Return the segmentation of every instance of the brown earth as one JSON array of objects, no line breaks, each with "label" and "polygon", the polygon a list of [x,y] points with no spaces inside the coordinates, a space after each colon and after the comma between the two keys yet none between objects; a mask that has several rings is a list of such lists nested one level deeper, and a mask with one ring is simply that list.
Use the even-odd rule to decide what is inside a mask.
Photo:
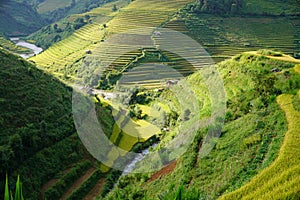
[{"label": "brown earth", "polygon": [[86,171],[86,173],[77,180],[74,183],[64,194],[60,199],[61,200],[65,200],[68,196],[72,194],[72,192],[76,189],[85,181],[97,170],[97,169],[93,167],[91,168],[90,169]]},{"label": "brown earth", "polygon": [[149,178],[149,182],[151,182],[162,177],[163,176],[168,174],[172,172],[173,172],[174,168],[175,169],[177,162],[176,160],[174,161],[153,174],[152,175],[150,179]]},{"label": "brown earth", "polygon": [[51,180],[44,184],[42,187],[41,191],[39,195],[39,200],[42,200],[43,198],[44,193],[46,192],[48,188],[52,187],[58,180],[59,179],[51,179]]},{"label": "brown earth", "polygon": [[102,190],[103,186],[105,182],[105,178],[103,178],[99,180],[94,187],[86,196],[83,200],[91,200],[100,194]]}]

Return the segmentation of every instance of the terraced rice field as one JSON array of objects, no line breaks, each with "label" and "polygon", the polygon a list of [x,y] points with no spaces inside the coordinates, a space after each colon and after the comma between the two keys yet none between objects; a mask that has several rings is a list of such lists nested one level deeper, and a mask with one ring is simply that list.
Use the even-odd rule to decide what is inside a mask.
[{"label": "terraced rice field", "polygon": [[144,120],[137,120],[135,121],[125,116],[123,111],[114,109],[113,111],[113,115],[115,119],[115,123],[113,129],[112,135],[110,136],[110,140],[124,150],[129,151],[130,151],[135,144],[139,142],[144,142],[146,141],[153,136],[159,133],[160,129],[156,126]]},{"label": "terraced rice field", "polygon": [[27,53],[25,54],[29,53],[32,53],[32,51],[24,47],[18,46],[16,45],[12,42],[1,36],[0,37],[0,47],[4,48],[15,53],[20,53],[18,54]]},{"label": "terraced rice field", "polygon": [[201,15],[200,17],[194,16],[187,17],[185,20],[186,25],[190,31],[189,35],[197,40],[200,44],[204,46],[216,61],[220,61],[246,51],[259,50],[257,49],[267,48],[283,52],[284,53],[292,55],[300,50],[299,40],[300,38],[299,31],[300,33],[299,19],[295,18],[287,19],[289,18],[256,17],[240,18],[236,17],[230,18],[223,18],[206,15]]},{"label": "terraced rice field", "polygon": [[[75,62],[82,58],[86,55],[86,51],[93,49],[96,43],[101,41],[101,39],[105,36],[106,32],[103,26],[103,24],[109,21],[117,12],[112,12],[113,3],[108,3],[102,7],[94,9],[86,14],[88,14],[95,19],[93,23],[87,25],[76,31],[69,37],[53,45],[48,49],[36,56],[28,59],[34,61],[37,65],[62,78],[63,74],[74,75],[75,69],[72,69],[71,65]],[[126,0],[115,3],[119,8],[125,6],[127,1]]]},{"label": "terraced rice field", "polygon": [[[112,4],[109,4],[101,8],[97,8],[87,13],[93,16],[98,16],[97,20],[106,24],[106,29],[99,23],[89,24],[75,32],[74,34],[62,41],[57,43],[41,54],[30,59],[43,68],[55,73],[61,77],[65,74],[75,76],[76,69],[73,69],[72,63],[85,56],[86,50],[91,50],[93,55],[91,56],[99,57],[103,62],[104,67],[108,67],[107,64],[112,68],[116,69],[123,68],[129,64],[142,54],[141,50],[145,45],[146,37],[149,37],[146,46],[149,44],[153,49],[153,43],[150,39],[153,29],[144,27],[156,27],[160,26],[171,18],[176,12],[178,10],[191,1],[182,0],[174,2],[172,1],[163,1],[153,0],[145,2],[143,1],[137,0],[122,8],[115,12],[111,12]],[[116,36],[116,33],[121,33],[124,31],[128,31],[127,36],[130,35],[134,42],[131,41],[126,37],[127,42],[124,43],[124,38]],[[125,6],[124,1],[121,6],[116,5],[119,7]]]},{"label": "terraced rice field", "polygon": [[70,0],[63,0],[65,1],[57,0],[45,0],[45,1],[40,4],[39,3],[38,9],[37,9],[39,13],[44,13],[55,10],[59,8],[62,8],[67,6],[71,4],[72,1]]}]

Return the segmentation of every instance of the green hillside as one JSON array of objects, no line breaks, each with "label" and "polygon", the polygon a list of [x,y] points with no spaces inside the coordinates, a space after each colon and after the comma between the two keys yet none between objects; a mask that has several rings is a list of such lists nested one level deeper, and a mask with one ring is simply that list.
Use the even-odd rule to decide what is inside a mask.
[{"label": "green hillside", "polygon": [[[119,1],[115,3],[110,3],[86,13],[79,15],[85,22],[85,15],[91,16],[90,21],[77,30],[67,30],[65,22],[57,25],[63,30],[60,34],[52,26],[46,27],[40,32],[30,37],[32,39],[37,40],[37,44],[43,45],[43,43],[50,44],[58,40],[54,45],[43,53],[30,59],[38,64],[37,65],[54,73],[64,79],[67,77],[72,80],[78,67],[85,56],[85,51],[90,50],[96,55],[105,54],[105,59],[110,60],[116,52],[111,45],[102,42],[123,31],[145,27],[153,27],[157,26],[180,31],[190,36],[201,44],[210,54],[215,61],[218,62],[243,52],[264,48],[268,48],[292,55],[297,55],[300,50],[300,45],[299,41],[300,35],[299,17],[295,16],[277,16],[259,15],[241,16],[237,15],[224,17],[216,14],[198,13],[191,12],[189,6],[183,7],[190,1],[179,1],[168,5],[165,3],[159,3],[155,1],[148,5],[141,1],[131,2],[127,7],[125,1]],[[136,56],[141,55],[142,51],[136,51],[135,53],[131,53],[115,61],[112,65],[119,67],[129,64]],[[111,11],[114,4],[120,9],[116,12]],[[159,41],[154,38],[153,45],[159,45]],[[173,60],[171,54],[168,60]],[[185,7],[179,12],[175,11]],[[152,9],[157,11],[149,13]],[[280,4],[275,8],[280,9]],[[74,65],[74,60],[79,61]],[[134,33],[142,35],[146,33]],[[109,43],[114,43],[117,41],[112,41]]]},{"label": "green hillside", "polygon": [[106,3],[114,1],[112,0],[66,0],[62,1],[54,0],[45,0],[37,5],[37,9],[38,13],[42,16],[43,19],[49,23],[52,23],[69,16],[73,14],[78,14],[86,12],[98,7]]},{"label": "green hillside", "polygon": [[107,20],[112,18],[113,16],[108,15],[109,13],[113,14],[112,8],[115,4],[119,9],[129,4],[127,0],[123,0],[118,2],[108,3],[104,3],[99,7],[88,12],[85,12],[81,14],[75,14],[69,15],[62,19],[44,27],[25,38],[31,40],[33,40],[35,44],[45,49],[46,49],[53,44],[58,42],[64,39],[69,36],[77,30],[83,27],[83,26],[95,23],[105,23]]},{"label": "green hillside", "polygon": [[40,16],[35,9],[31,7],[32,6],[26,3],[28,2],[13,0],[9,0],[11,1],[1,1],[0,6],[0,33],[4,33],[8,35],[26,35],[33,32],[37,31],[40,28],[45,24],[44,20],[42,20]]},{"label": "green hillside", "polygon": [[[296,125],[299,118],[297,111],[292,109],[292,96],[296,105],[300,100],[298,95],[300,76],[294,69],[295,62],[300,62],[290,58],[290,62],[281,61],[284,57],[277,60],[252,53],[245,53],[218,64],[218,68],[223,78],[227,95],[227,109],[225,126],[223,128],[221,137],[216,142],[216,146],[207,157],[201,158],[197,155],[207,129],[200,129],[195,140],[188,150],[177,162],[175,169],[168,172],[161,171],[160,176],[153,174],[135,174],[122,177],[118,182],[118,187],[105,199],[115,199],[120,195],[121,199],[143,199],[145,195],[149,199],[174,199],[179,186],[183,185],[187,199],[215,199],[225,193],[232,192],[249,181],[251,182],[235,192],[223,198],[228,199],[240,199],[249,191],[249,199],[260,199],[275,197],[280,194],[284,199],[299,199],[299,187],[297,176],[299,169],[299,159],[293,156],[299,144]],[[199,90],[203,85],[201,71],[187,78],[193,87],[193,91],[200,96],[206,90]],[[274,67],[278,67],[282,72],[276,73],[270,72]],[[270,179],[269,185],[257,186]],[[286,109],[290,109],[290,114],[286,113]],[[282,183],[292,181],[289,185]],[[293,157],[289,162],[289,155]],[[251,180],[257,174],[256,179]],[[284,189],[287,193],[281,193]],[[257,194],[252,192],[257,190]],[[278,172],[282,172],[282,176]]]},{"label": "green hillside", "polygon": [[[60,199],[64,200],[95,199],[123,200],[174,199],[198,200],[203,199],[300,199],[299,121],[300,117],[300,60],[295,58],[300,55],[300,1],[264,0],[259,1],[233,0],[87,0],[10,0],[0,4],[0,189],[0,194],[4,193],[5,173],[9,175],[9,184],[11,189],[20,173],[25,199]],[[43,52],[25,60],[10,52],[21,53],[30,51],[9,41],[7,35],[29,35],[26,39],[44,48]],[[87,105],[95,108],[95,115],[110,143],[104,153],[99,138],[93,138],[97,127],[80,121],[87,120],[85,109]],[[142,172],[123,175],[121,170],[129,163],[120,163],[129,152],[140,152],[147,147],[150,153],[135,167]],[[200,51],[191,45],[191,37],[209,53]],[[100,163],[94,157],[100,154],[108,157]],[[171,151],[164,149],[168,144],[177,141]],[[213,147],[207,156],[203,154],[208,147]],[[182,148],[187,147],[187,151],[178,157]],[[214,80],[219,72],[222,81]],[[77,90],[88,90],[85,96]],[[83,103],[76,109],[72,103]],[[217,71],[211,71],[215,61]],[[176,34],[174,30],[182,33],[189,37]],[[78,102],[71,98],[78,94]],[[88,131],[82,138],[81,130]],[[205,135],[211,133],[208,142]],[[194,134],[195,138],[185,137]],[[226,110],[219,109],[226,105]]]},{"label": "green hillside", "polygon": [[225,16],[233,16],[235,15],[240,16],[240,15],[244,16],[248,15],[249,16],[282,16],[291,15],[295,16],[300,14],[299,11],[299,0],[289,0],[285,1],[277,0],[262,0],[258,1],[250,0],[197,0],[187,6],[190,11],[196,13],[202,13],[218,15]]},{"label": "green hillside", "polygon": [[[21,178],[23,183],[23,191],[25,199],[37,199],[41,192],[42,186],[55,177],[55,184],[61,177],[65,182],[60,188],[61,194],[82,174],[87,170],[94,166],[94,160],[87,154],[78,137],[75,130],[71,113],[71,103],[72,89],[62,83],[48,74],[39,70],[32,64],[26,61],[21,58],[9,53],[1,48],[0,53],[1,72],[0,73],[1,90],[0,107],[1,112],[0,117],[1,130],[0,153],[1,164],[0,173],[0,193],[3,194],[4,187],[5,173],[9,174],[11,184],[15,181],[18,174],[21,174]],[[58,191],[54,190],[57,196]],[[54,194],[48,192],[50,196]]]}]

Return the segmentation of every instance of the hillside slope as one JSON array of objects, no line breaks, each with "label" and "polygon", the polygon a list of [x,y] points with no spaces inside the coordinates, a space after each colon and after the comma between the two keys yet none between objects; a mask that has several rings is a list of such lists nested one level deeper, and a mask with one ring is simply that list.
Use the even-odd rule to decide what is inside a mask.
[{"label": "hillside slope", "polygon": [[[295,60],[291,59],[291,62],[286,62],[286,57],[277,56],[276,60],[270,57],[263,51],[259,51],[256,55],[252,52],[239,55],[218,64],[219,71],[223,78],[227,95],[227,106],[226,121],[221,136],[216,142],[215,148],[204,158],[199,157],[198,152],[207,129],[200,129],[197,134],[196,139],[186,153],[178,159],[175,169],[167,172],[161,171],[159,176],[148,174],[134,174],[122,177],[118,182],[118,186],[105,199],[113,199],[120,195],[122,199],[143,199],[145,196],[150,199],[164,198],[169,199],[174,199],[178,193],[178,188],[182,185],[184,189],[183,197],[189,199],[215,199],[223,194],[235,190],[250,181],[250,183],[236,192],[224,197],[226,199],[241,199],[247,193],[249,199],[270,197],[285,191],[283,198],[297,199],[299,192],[299,188],[296,183],[299,166],[299,159],[295,158],[289,162],[285,160],[296,151],[295,147],[299,144],[295,123],[299,118],[295,110],[289,110],[294,113],[285,114],[281,109],[290,109],[284,105],[299,104],[299,97],[297,93],[300,87],[300,75],[294,71]],[[201,71],[187,78],[194,91],[200,97],[204,95],[203,85]],[[256,197],[253,192],[259,183],[270,181],[261,190],[257,190]],[[278,68],[281,72],[272,72],[272,68]],[[275,176],[276,169],[283,173]],[[280,183],[292,180],[288,185]],[[292,143],[289,149],[286,143]],[[258,178],[251,179],[258,173]],[[204,106],[205,101],[199,100]],[[279,106],[275,98],[278,97]]]},{"label": "hillside slope", "polygon": [[[31,63],[0,48],[0,95],[0,124],[1,128],[0,133],[1,138],[0,143],[0,160],[1,164],[0,173],[0,193],[3,194],[4,187],[5,173],[9,173],[11,184],[15,181],[17,174],[20,174],[23,182],[23,191],[25,199],[37,199],[40,194],[42,186],[48,181],[54,177],[58,178],[66,176],[70,178],[64,183],[64,187],[76,180],[81,173],[88,169],[94,161],[89,157],[75,132],[71,110],[71,105],[72,89],[62,83],[48,74],[39,70]],[[72,169],[80,168],[74,171]]]},{"label": "hillside slope", "polygon": [[10,0],[8,1],[1,1],[0,4],[0,32],[9,35],[26,35],[28,34],[36,31],[44,25],[46,25],[44,21],[37,12],[37,11],[24,1],[25,2],[21,2],[16,0]]}]

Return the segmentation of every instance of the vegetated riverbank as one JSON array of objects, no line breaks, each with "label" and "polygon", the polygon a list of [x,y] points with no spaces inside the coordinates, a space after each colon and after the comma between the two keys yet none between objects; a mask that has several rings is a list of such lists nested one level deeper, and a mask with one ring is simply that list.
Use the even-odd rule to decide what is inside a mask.
[{"label": "vegetated riverbank", "polygon": [[38,54],[43,51],[43,49],[31,43],[29,43],[20,39],[21,38],[13,37],[15,38],[10,38],[11,42],[12,41],[18,46],[24,47],[29,49],[32,50],[33,53],[27,54],[19,54],[22,58],[26,58],[25,59],[33,56]]}]

